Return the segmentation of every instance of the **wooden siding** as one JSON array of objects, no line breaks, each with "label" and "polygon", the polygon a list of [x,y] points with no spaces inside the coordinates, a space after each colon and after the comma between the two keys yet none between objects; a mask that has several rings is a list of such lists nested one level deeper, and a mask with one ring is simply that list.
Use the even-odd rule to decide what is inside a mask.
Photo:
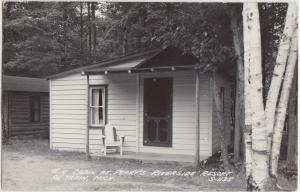
[{"label": "wooden siding", "polygon": [[[53,80],[51,80],[52,114],[51,113],[52,118],[51,122],[52,128],[52,148],[55,149],[85,151],[86,111],[86,77],[79,74]],[[90,85],[107,85],[107,122],[116,126],[119,134],[123,134],[125,137],[124,151],[136,151],[136,137],[135,132],[136,118],[135,75],[111,75],[107,76],[103,75],[98,75],[90,76]],[[100,152],[103,146],[102,140],[99,137],[102,132],[102,128],[98,127],[99,128],[90,128],[90,152]]]},{"label": "wooden siding", "polygon": [[[227,78],[222,76],[223,75],[218,74],[217,77],[217,84],[218,88],[223,87],[224,87],[224,121],[226,129],[230,129],[231,130],[227,130],[227,134],[226,137],[227,141],[230,141],[230,133],[232,128],[231,121],[231,89],[230,82]],[[217,153],[220,149],[220,138],[219,140],[220,134],[219,136],[220,133],[218,129],[218,123],[216,107],[215,103],[213,102],[212,108],[213,106],[212,123],[212,154],[213,154]]]},{"label": "wooden siding", "polygon": [[[140,99],[139,109],[140,113],[139,139],[139,151],[144,152],[156,153],[158,152],[166,154],[182,154],[191,155],[195,154],[196,132],[196,128],[195,85],[195,73],[193,72],[170,72],[151,74],[153,73],[141,74],[140,91]],[[147,77],[173,77],[173,119],[172,126],[173,124],[172,137],[172,147],[165,147],[143,146],[143,79]],[[209,87],[209,80],[208,75],[201,74],[200,81],[200,155],[209,157],[210,153],[209,145],[210,141],[209,133],[210,125],[209,121],[211,113],[210,112]]]},{"label": "wooden siding", "polygon": [[[9,115],[8,113],[9,119],[9,136],[23,135],[27,135],[40,134],[48,137],[49,131],[49,93],[20,92],[8,92],[8,105]],[[40,122],[31,122],[30,117],[30,100],[29,102],[31,96],[40,96]]]},{"label": "wooden siding", "polygon": [[[196,131],[195,124],[195,76],[194,72],[168,72],[170,73],[126,74],[94,75],[90,77],[90,85],[107,85],[107,119],[108,123],[115,125],[119,133],[125,135],[125,144],[124,151],[163,153],[174,154],[184,154],[193,155],[195,152],[195,135]],[[51,80],[50,92],[52,100],[51,103],[51,119],[52,149],[65,150],[85,151],[86,108],[86,77],[77,74]],[[173,144],[172,148],[143,146],[143,78],[153,76],[161,77],[173,77],[173,139]],[[200,145],[201,155],[210,155],[210,151],[209,147],[211,142],[210,132],[211,124],[211,119],[209,91],[209,79],[208,75],[201,75],[200,100],[200,136],[201,140]],[[103,146],[99,136],[102,132],[102,128],[90,128],[90,152],[100,152]]]}]

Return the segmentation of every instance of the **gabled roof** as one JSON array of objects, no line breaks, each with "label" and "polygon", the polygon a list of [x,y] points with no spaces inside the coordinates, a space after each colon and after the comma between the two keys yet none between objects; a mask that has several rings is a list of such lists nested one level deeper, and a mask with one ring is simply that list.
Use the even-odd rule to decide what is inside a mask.
[{"label": "gabled roof", "polygon": [[181,50],[173,46],[169,46],[164,49],[158,49],[145,52],[117,58],[101,62],[96,64],[78,68],[57,74],[48,77],[48,79],[60,77],[64,76],[78,72],[86,74],[113,73],[126,72],[130,71],[134,72],[141,71],[158,70],[162,70],[181,69],[190,69],[194,68],[198,61],[193,55],[186,54]]},{"label": "gabled roof", "polygon": [[145,59],[135,60],[129,63],[120,62],[120,63],[109,64],[103,65],[97,69],[90,69],[83,71],[86,74],[116,73],[129,72],[138,72],[161,71],[168,71],[178,69],[191,69],[195,68],[198,61],[194,56],[183,53],[183,51],[173,46],[170,46]]},{"label": "gabled roof", "polygon": [[2,78],[2,90],[7,91],[17,91],[36,92],[49,92],[49,83],[47,80],[38,78],[25,77],[11,76],[3,75]]},{"label": "gabled roof", "polygon": [[80,73],[84,71],[93,70],[94,70],[110,66],[114,66],[116,65],[123,64],[125,68],[126,67],[129,67],[134,65],[137,63],[143,62],[145,60],[160,52],[162,50],[160,49],[154,49],[156,50],[152,50],[140,53],[124,56],[119,57],[112,59],[106,60],[95,64],[77,68],[60,73],[49,76],[46,78],[49,79],[61,77],[75,73]]}]

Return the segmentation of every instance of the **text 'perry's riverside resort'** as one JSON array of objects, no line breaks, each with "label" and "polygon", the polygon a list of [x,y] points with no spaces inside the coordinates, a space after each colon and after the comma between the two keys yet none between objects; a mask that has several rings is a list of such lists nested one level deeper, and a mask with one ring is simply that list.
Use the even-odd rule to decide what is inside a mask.
[{"label": "text 'perry's riverside resort'", "polygon": [[113,170],[102,170],[97,172],[92,170],[84,169],[67,170],[67,169],[56,168],[51,170],[51,172],[53,175],[52,180],[57,181],[61,180],[74,181],[100,181],[98,180],[107,181],[113,181],[115,176],[142,176],[165,177],[170,177],[174,176],[179,177],[208,177],[208,181],[229,182],[233,180],[232,172],[218,171],[191,171],[173,170],[161,171],[163,170],[146,171],[142,169],[132,170],[125,170],[121,169]]}]

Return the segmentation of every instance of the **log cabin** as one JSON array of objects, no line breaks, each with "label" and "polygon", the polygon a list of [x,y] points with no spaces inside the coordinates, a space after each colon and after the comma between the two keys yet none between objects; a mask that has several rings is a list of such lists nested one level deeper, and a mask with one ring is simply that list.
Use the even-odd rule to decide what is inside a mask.
[{"label": "log cabin", "polygon": [[40,135],[44,137],[49,137],[49,85],[47,80],[38,78],[22,77],[2,75],[2,120],[3,124],[2,133],[7,137],[30,135]]},{"label": "log cabin", "polygon": [[[126,56],[75,69],[57,74],[48,77],[50,88],[50,148],[54,150],[77,151],[88,152],[97,154],[103,149],[103,143],[100,137],[106,124],[111,124],[116,127],[118,132],[125,136],[124,147],[125,157],[127,152],[146,155],[151,153],[151,157],[169,155],[189,157],[208,158],[220,150],[218,123],[216,110],[212,94],[212,73],[202,71],[197,59],[193,55],[187,54],[174,46],[169,47]],[[230,84],[232,80],[221,72],[217,72],[217,88],[219,92],[226,127],[231,127],[231,105],[230,98],[231,88]]]}]

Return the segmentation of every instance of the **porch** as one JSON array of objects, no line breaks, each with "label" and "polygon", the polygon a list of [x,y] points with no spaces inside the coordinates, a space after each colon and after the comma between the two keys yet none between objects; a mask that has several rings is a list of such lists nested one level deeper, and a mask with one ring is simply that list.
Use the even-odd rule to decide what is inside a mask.
[{"label": "porch", "polygon": [[[191,166],[195,163],[195,156],[193,155],[164,154],[152,153],[148,153],[138,152],[140,153],[132,152],[124,152],[122,156],[118,153],[114,152],[109,153],[108,152],[106,156],[102,155],[104,154],[100,152],[98,153],[92,153],[91,156],[98,157],[103,157],[119,159],[130,159],[135,160],[142,161],[146,163],[150,163],[169,162],[178,163],[182,165]],[[200,161],[207,159],[209,157],[200,155]]]}]

